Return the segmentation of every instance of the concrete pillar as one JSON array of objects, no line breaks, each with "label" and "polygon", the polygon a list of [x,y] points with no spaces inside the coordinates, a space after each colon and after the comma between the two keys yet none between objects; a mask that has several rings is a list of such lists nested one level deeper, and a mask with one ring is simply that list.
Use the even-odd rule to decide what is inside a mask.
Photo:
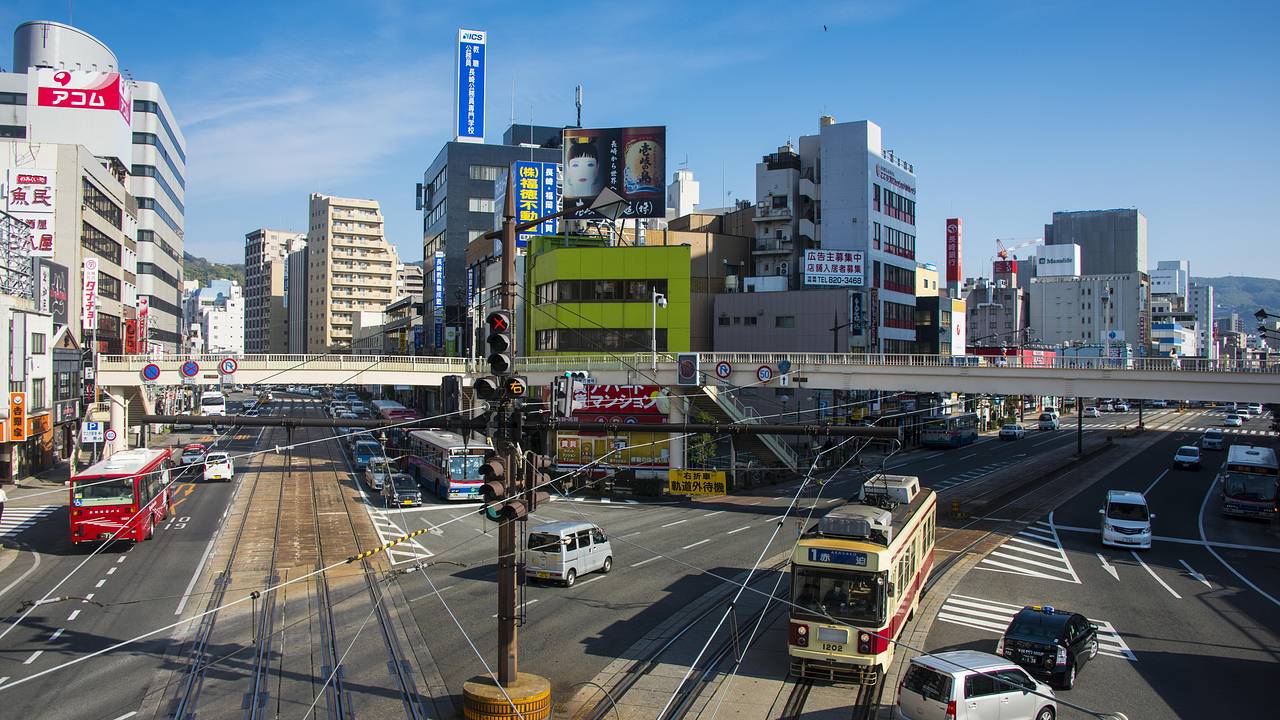
[{"label": "concrete pillar", "polygon": [[[685,469],[685,458],[686,438],[683,433],[672,433],[668,445],[670,452],[669,468],[674,469]],[[682,423],[687,421],[686,410],[686,405],[688,401],[684,395],[673,388],[670,388],[668,422],[673,423]]]},{"label": "concrete pillar", "polygon": [[103,395],[109,405],[110,417],[108,428],[114,430],[116,434],[115,440],[104,444],[104,455],[109,456],[119,451],[127,449],[127,405],[122,393],[116,388],[103,390]]}]

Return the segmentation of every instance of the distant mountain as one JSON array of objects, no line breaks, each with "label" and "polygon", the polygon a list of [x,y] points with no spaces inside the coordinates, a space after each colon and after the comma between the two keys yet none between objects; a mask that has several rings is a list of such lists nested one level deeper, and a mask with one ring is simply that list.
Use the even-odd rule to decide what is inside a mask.
[{"label": "distant mountain", "polygon": [[185,280],[197,280],[201,286],[207,286],[211,280],[220,279],[228,279],[235,280],[242,288],[245,283],[245,268],[243,264],[228,264],[214,263],[202,258],[184,252],[183,263]]},{"label": "distant mountain", "polygon": [[1193,277],[1194,283],[1212,285],[1214,289],[1214,301],[1219,307],[1215,309],[1215,317],[1223,317],[1235,312],[1248,319],[1245,326],[1251,330],[1254,326],[1252,316],[1258,309],[1263,308],[1274,314],[1280,314],[1280,279],[1240,276],[1226,276],[1213,278]]}]

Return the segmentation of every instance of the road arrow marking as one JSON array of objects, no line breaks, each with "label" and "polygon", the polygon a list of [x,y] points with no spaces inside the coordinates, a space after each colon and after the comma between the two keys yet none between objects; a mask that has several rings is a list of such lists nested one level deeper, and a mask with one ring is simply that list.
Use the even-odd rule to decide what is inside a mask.
[{"label": "road arrow marking", "polygon": [[1106,571],[1117,581],[1119,580],[1116,568],[1107,562],[1106,558],[1099,553],[1095,553],[1102,565],[1102,568]]},{"label": "road arrow marking", "polygon": [[1179,561],[1191,576],[1206,586],[1212,588],[1211,583],[1206,579],[1204,575],[1196,571],[1188,564],[1179,558]]}]

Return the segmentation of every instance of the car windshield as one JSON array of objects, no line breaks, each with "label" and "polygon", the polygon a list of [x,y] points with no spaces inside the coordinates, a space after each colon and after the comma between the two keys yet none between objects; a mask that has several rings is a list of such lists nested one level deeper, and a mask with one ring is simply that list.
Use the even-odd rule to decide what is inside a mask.
[{"label": "car windshield", "polygon": [[121,479],[108,480],[85,480],[83,485],[77,480],[73,492],[73,496],[76,505],[81,506],[115,505],[133,502],[133,487],[131,479]]},{"label": "car windshield", "polygon": [[229,459],[226,453],[212,453],[207,455],[206,460],[209,463],[220,463],[225,462]]},{"label": "car windshield", "polygon": [[538,533],[536,532],[529,535],[527,544],[530,551],[560,553],[561,540],[559,536],[551,533]]},{"label": "car windshield", "polygon": [[1205,438],[1216,439],[1220,439],[1224,437],[1224,433],[1219,430],[1210,430],[1205,433]]},{"label": "car windshield", "polygon": [[1059,623],[1046,622],[1046,618],[1028,614],[1016,617],[1006,632],[1007,635],[1038,640],[1053,641],[1059,636]]},{"label": "car windshield", "polygon": [[1192,446],[1184,446],[1179,449],[1178,454],[1185,457],[1199,457],[1199,449]]},{"label": "car windshield", "polygon": [[1042,413],[1040,417],[1040,421],[1050,421],[1054,419],[1053,415],[1049,413]]},{"label": "car windshield", "polygon": [[1277,496],[1277,487],[1275,478],[1263,475],[1240,473],[1227,473],[1224,478],[1224,494],[1234,499],[1249,501],[1266,502],[1274,501]]},{"label": "car windshield", "polygon": [[1135,521],[1140,522],[1149,520],[1149,515],[1147,506],[1143,504],[1119,502],[1112,502],[1108,504],[1106,516],[1111,519],[1126,521]]},{"label": "car windshield", "polygon": [[885,600],[884,573],[844,572],[805,567],[794,567],[792,585],[793,603],[820,616],[828,616],[855,624],[871,624],[878,625],[883,621]]},{"label": "car windshield", "polygon": [[416,482],[408,475],[398,474],[393,476],[393,481],[395,489],[399,491],[414,491],[418,489]]},{"label": "car windshield", "polygon": [[449,458],[449,476],[452,481],[473,481],[481,479],[480,469],[484,461],[483,457],[479,455],[468,455],[464,456],[453,456]]}]

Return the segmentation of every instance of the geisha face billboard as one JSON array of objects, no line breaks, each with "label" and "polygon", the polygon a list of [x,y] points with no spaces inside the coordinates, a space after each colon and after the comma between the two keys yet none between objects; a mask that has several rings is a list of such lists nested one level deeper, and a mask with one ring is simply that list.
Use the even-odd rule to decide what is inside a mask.
[{"label": "geisha face billboard", "polygon": [[[571,207],[571,201],[580,200],[588,204],[605,188],[609,188],[629,202],[621,218],[665,217],[665,126],[648,127],[592,129],[572,128],[563,130],[563,196],[567,207]],[[596,218],[600,216],[585,208],[569,216],[578,219]]]}]

